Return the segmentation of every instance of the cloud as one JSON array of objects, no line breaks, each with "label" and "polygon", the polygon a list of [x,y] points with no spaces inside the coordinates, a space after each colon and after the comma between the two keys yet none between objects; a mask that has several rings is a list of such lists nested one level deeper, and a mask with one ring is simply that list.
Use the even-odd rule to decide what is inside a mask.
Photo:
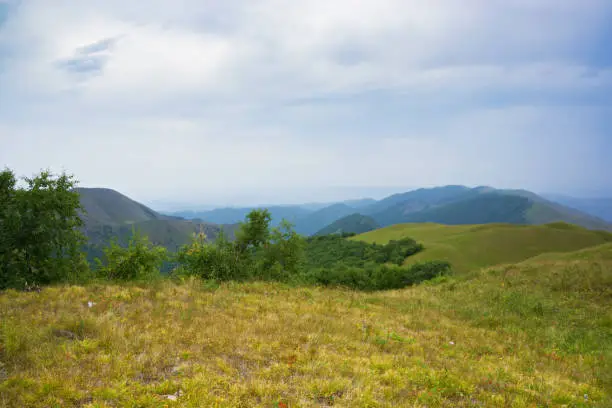
[{"label": "cloud", "polygon": [[[84,183],[117,186],[147,199],[172,194],[196,200],[217,200],[245,189],[359,185],[417,185],[453,183],[489,184],[540,189],[571,189],[582,184],[600,190],[606,182],[598,176],[605,164],[597,155],[607,129],[601,127],[612,104],[612,66],[600,57],[612,7],[607,0],[528,1],[434,0],[425,5],[418,0],[315,0],[300,3],[283,0],[237,0],[202,2],[191,0],[136,2],[102,1],[32,0],[9,4],[0,35],[0,139],[11,146],[0,154],[0,159],[23,172],[50,165],[63,166],[80,175]],[[572,153],[579,152],[574,170],[562,170]],[[46,150],[32,153],[31,145],[46,146]],[[559,150],[556,155],[547,153],[551,146]]]}]

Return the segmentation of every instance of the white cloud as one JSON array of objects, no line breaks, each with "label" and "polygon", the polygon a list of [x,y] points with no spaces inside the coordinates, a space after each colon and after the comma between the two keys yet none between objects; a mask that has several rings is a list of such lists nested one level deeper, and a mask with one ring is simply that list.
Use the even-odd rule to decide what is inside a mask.
[{"label": "white cloud", "polygon": [[[186,196],[195,183],[221,197],[230,189],[239,190],[258,186],[393,184],[414,185],[447,183],[504,184],[537,188],[565,184],[554,180],[554,171],[536,171],[542,163],[558,172],[572,150],[542,160],[543,147],[560,136],[575,144],[579,137],[600,138],[597,128],[587,134],[556,115],[577,119],[585,114],[545,105],[572,104],[572,98],[601,101],[612,88],[612,70],[575,56],[600,37],[611,7],[607,0],[528,1],[482,0],[436,0],[425,3],[419,0],[348,0],[295,2],[286,0],[168,1],[135,2],[105,1],[32,0],[21,2],[0,31],[0,138],[5,145],[0,160],[26,173],[48,165],[62,166],[80,175],[85,183],[116,186],[146,197],[172,192]],[[529,156],[511,155],[534,133],[539,139]],[[512,101],[531,108],[506,107],[495,111],[482,104],[490,100]],[[571,177],[573,184],[589,179],[590,172],[574,170]],[[585,115],[596,122],[605,117],[597,110]],[[404,176],[426,172],[427,180],[409,179]],[[593,171],[600,161],[584,167]],[[546,126],[552,120],[565,126]],[[32,145],[45,148],[33,153]],[[411,117],[409,126],[402,116]]]}]

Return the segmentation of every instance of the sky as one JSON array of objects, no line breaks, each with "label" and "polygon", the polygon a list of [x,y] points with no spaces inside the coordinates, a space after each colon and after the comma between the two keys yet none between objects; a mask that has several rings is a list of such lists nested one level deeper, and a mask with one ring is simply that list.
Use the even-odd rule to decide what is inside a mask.
[{"label": "sky", "polygon": [[171,1],[65,0],[0,0],[0,164],[28,177],[43,169],[74,174],[83,187],[111,187],[137,200],[162,206],[316,202],[370,196],[377,197],[411,188],[455,184],[509,188],[583,196],[612,195],[612,51],[612,3],[608,0],[361,0],[175,0]]}]

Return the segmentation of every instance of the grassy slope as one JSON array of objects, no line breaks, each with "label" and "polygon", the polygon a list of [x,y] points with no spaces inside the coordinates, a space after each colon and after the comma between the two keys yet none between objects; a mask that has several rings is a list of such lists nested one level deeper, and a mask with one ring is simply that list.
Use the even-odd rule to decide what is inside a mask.
[{"label": "grassy slope", "polygon": [[436,224],[399,224],[360,235],[351,239],[356,239],[383,244],[393,239],[411,237],[426,246],[424,251],[409,258],[409,262],[440,259],[450,261],[456,272],[464,272],[496,264],[521,261],[545,252],[568,252],[612,241],[612,234],[600,231],[591,231],[578,227],[561,223],[539,226],[500,224],[449,226]]},{"label": "grassy slope", "polygon": [[[612,403],[612,244],[570,255],[561,255],[493,268],[464,277],[398,291],[369,294],[319,288],[294,288],[276,284],[228,284],[209,290],[196,280],[174,286],[168,281],[146,287],[99,286],[46,288],[40,293],[4,292],[0,297],[0,406],[63,407],[77,406],[96,407],[124,406],[155,407],[171,406],[192,407],[319,407],[324,406],[353,407],[462,407],[475,406],[498,407],[566,406],[579,407],[609,407]],[[62,328],[78,335],[76,339],[61,338]],[[175,402],[164,396],[180,392]],[[87,300],[97,303],[88,309]]]}]

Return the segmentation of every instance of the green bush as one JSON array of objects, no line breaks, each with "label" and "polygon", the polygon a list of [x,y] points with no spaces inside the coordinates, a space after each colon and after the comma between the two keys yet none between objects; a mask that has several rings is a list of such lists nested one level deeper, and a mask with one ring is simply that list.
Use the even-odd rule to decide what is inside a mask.
[{"label": "green bush", "polygon": [[110,245],[103,249],[104,255],[104,261],[98,258],[95,263],[99,264],[96,273],[101,277],[112,280],[128,281],[133,280],[144,280],[159,276],[161,266],[168,258],[166,248],[153,245],[146,236],[141,235],[138,231],[134,231],[128,242],[128,247],[121,247],[116,240],[111,241]]},{"label": "green bush", "polygon": [[278,227],[272,229],[269,240],[264,246],[259,254],[259,261],[255,267],[257,275],[262,278],[274,280],[288,280],[298,275],[301,271],[304,265],[304,239],[294,231],[292,224],[287,221],[283,220]]},{"label": "green bush", "polygon": [[331,268],[318,268],[304,273],[305,280],[310,283],[319,284],[327,286],[341,286],[359,290],[365,290],[369,291],[380,290],[399,289],[441,276],[449,274],[451,270],[449,263],[442,261],[432,261],[409,266],[379,265],[371,263],[363,267],[355,267],[339,263]]},{"label": "green bush", "polygon": [[348,240],[339,235],[331,235],[319,236],[308,238],[306,242],[306,265],[308,269],[325,268],[331,268],[340,263],[350,266],[359,267],[363,267],[368,263],[384,264],[389,263],[401,265],[406,258],[419,252],[423,249],[423,246],[410,238],[390,242],[386,245],[370,244],[364,242]]},{"label": "green bush", "polygon": [[201,233],[197,236],[191,244],[180,248],[176,256],[176,260],[179,265],[174,274],[194,275],[209,280],[241,280],[251,276],[251,268],[245,254],[238,251],[238,247],[233,243],[229,242],[221,231],[219,235],[214,243],[207,243],[205,235]]},{"label": "green bush", "polygon": [[0,289],[11,287],[18,288],[48,284],[76,278],[86,273],[88,268],[80,249],[85,239],[79,229],[83,224],[79,214],[81,208],[79,195],[74,189],[76,182],[73,177],[65,174],[55,176],[46,170],[33,178],[24,178],[25,187],[19,189],[13,171],[5,170],[0,173]]}]

